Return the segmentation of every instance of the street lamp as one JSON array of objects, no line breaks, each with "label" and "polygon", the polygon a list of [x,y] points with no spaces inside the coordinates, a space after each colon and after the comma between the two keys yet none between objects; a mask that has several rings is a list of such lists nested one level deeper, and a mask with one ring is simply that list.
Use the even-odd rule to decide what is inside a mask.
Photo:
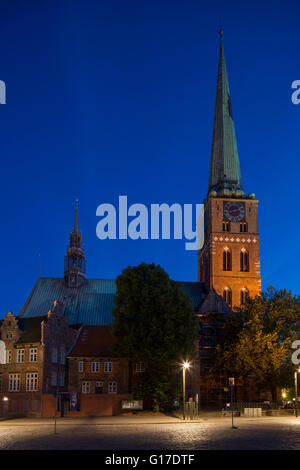
[{"label": "street lamp", "polygon": [[183,364],[183,418],[185,421],[186,417],[185,406],[186,394],[185,387],[186,389],[185,380],[185,371],[190,367],[190,363],[186,361]]},{"label": "street lamp", "polygon": [[3,404],[3,415],[6,419],[7,418],[8,412],[8,402],[9,398],[6,396],[5,395],[2,399],[4,403]]},{"label": "street lamp", "polygon": [[297,378],[298,376],[298,372],[300,372],[300,369],[296,370],[295,370],[294,374],[295,392],[295,413],[296,419],[298,416],[298,382]]}]

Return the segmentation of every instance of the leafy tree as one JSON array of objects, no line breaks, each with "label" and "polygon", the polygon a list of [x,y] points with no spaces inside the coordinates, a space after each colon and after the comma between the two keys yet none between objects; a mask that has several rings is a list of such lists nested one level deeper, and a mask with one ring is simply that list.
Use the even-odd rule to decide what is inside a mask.
[{"label": "leafy tree", "polygon": [[179,396],[181,375],[180,364],[187,358],[192,359],[195,353],[196,323],[192,301],[183,291],[180,283],[171,280],[168,275],[159,265],[143,263],[135,267],[127,267],[117,279],[117,293],[114,301],[116,306],[113,312],[114,317],[113,332],[116,340],[115,345],[115,351],[123,357],[127,357],[136,362],[143,361],[145,365],[145,372],[139,376],[139,381],[136,394],[145,399],[152,399],[156,408],[162,407],[164,403],[170,402]]},{"label": "leafy tree", "polygon": [[277,290],[270,286],[267,291],[254,298],[249,298],[244,306],[238,310],[224,322],[224,343],[217,348],[215,365],[225,375],[247,378],[250,374],[254,375],[259,389],[269,389],[272,393],[273,401],[276,401],[276,387],[287,387],[292,386],[294,365],[292,364],[291,357],[293,351],[291,347],[292,342],[299,337],[300,329],[300,297],[292,295],[291,291],[283,290]]}]

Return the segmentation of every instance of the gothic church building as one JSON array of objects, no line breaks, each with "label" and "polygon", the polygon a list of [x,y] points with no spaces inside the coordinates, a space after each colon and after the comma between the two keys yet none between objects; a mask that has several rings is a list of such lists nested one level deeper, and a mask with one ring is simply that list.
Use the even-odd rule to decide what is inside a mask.
[{"label": "gothic church building", "polygon": [[[235,307],[243,304],[247,296],[253,297],[259,294],[261,289],[258,223],[258,202],[253,193],[247,195],[243,189],[227,73],[226,69],[221,30],[220,35],[220,53],[219,60],[208,191],[204,204],[204,245],[198,253],[198,282],[182,282],[182,288],[189,296],[193,302],[195,313],[200,319],[199,359],[197,376],[192,379],[191,390],[193,394],[199,394],[203,403],[209,403],[211,397],[221,396],[225,385],[221,379],[210,386],[202,378],[208,371],[210,354],[217,342],[216,329],[223,316],[230,313]],[[74,333],[69,333],[69,342],[75,338],[79,325],[90,327],[111,325],[113,321],[112,312],[114,305],[113,300],[116,293],[116,283],[114,279],[89,279],[86,275],[86,261],[78,224],[78,207],[76,206],[74,227],[69,238],[64,268],[64,277],[59,278],[39,277],[23,307],[17,316],[4,322],[6,338],[1,334],[2,343],[11,351],[17,346],[12,344],[13,336],[9,336],[9,325],[16,323],[21,335],[26,325],[30,325],[42,318],[47,322],[55,301],[61,310],[61,315],[67,319],[69,326],[74,328]],[[10,356],[9,364],[0,364],[0,369],[9,366],[12,375],[22,374],[21,367],[14,373],[13,366],[16,355]],[[59,314],[54,312],[52,316],[59,322]],[[3,383],[3,391],[8,395],[9,390]],[[40,341],[39,332],[36,341]]]}]

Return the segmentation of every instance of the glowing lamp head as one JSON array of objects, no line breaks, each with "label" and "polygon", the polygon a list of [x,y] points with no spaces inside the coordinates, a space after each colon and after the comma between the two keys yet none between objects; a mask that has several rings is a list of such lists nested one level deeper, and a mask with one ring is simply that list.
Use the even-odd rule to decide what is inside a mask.
[{"label": "glowing lamp head", "polygon": [[183,368],[186,369],[190,367],[190,364],[188,362],[184,362],[183,364]]},{"label": "glowing lamp head", "polygon": [[286,398],[287,396],[286,392],[282,392],[282,398]]},{"label": "glowing lamp head", "polygon": [[8,401],[8,398],[7,397],[3,397],[3,401]]}]

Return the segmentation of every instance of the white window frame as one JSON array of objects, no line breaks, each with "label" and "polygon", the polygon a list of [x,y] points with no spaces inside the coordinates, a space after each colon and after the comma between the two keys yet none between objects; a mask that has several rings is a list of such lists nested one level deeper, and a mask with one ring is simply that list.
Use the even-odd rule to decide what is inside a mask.
[{"label": "white window frame", "polygon": [[6,362],[7,364],[12,363],[12,350],[6,350]]},{"label": "white window frame", "polygon": [[24,363],[25,353],[25,349],[17,349],[16,360],[17,363]]},{"label": "white window frame", "polygon": [[117,392],[117,382],[115,381],[112,381],[108,382],[108,393],[111,394],[116,394]]},{"label": "white window frame", "polygon": [[82,393],[87,394],[91,393],[90,392],[90,388],[91,390],[90,382],[88,381],[84,381],[86,382],[82,382]]},{"label": "white window frame", "polygon": [[32,362],[37,362],[38,352],[38,348],[34,347],[36,348],[30,348],[29,353],[29,362],[34,363]]},{"label": "white window frame", "polygon": [[8,391],[11,392],[19,392],[20,390],[20,374],[9,374],[9,378]]},{"label": "white window frame", "polygon": [[78,361],[78,372],[82,373],[83,371],[83,363],[84,365],[83,361]]},{"label": "white window frame", "polygon": [[104,372],[112,372],[112,363],[111,361],[108,361],[104,362]]},{"label": "white window frame", "polygon": [[35,373],[26,373],[26,391],[38,391],[38,373],[34,372]]},{"label": "white window frame", "polygon": [[145,368],[144,366],[144,362],[142,361],[140,361],[136,363],[136,371],[137,373],[141,373],[144,372]]},{"label": "white window frame", "polygon": [[99,372],[99,363],[98,361],[95,361],[91,362],[91,372],[96,373],[94,372]]}]

